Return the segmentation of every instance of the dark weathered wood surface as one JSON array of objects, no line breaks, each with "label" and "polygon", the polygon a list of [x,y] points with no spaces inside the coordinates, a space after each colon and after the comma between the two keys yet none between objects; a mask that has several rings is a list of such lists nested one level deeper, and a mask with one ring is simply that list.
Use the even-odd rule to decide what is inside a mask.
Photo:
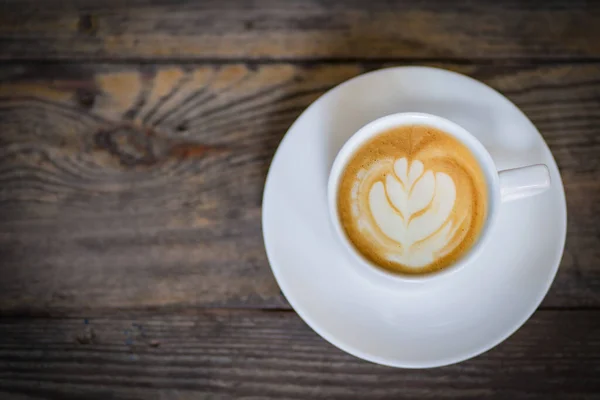
[{"label": "dark weathered wood surface", "polygon": [[118,315],[109,317],[35,320],[3,319],[0,323],[0,395],[32,399],[40,397],[86,399],[126,398],[155,399],[196,399],[217,395],[221,398],[241,397],[267,399],[294,398],[377,399],[419,398],[522,399],[596,399],[600,388],[600,321],[594,311],[561,312],[541,310],[509,340],[482,356],[459,364],[430,370],[399,370],[366,363],[344,353],[321,339],[294,314],[288,312],[240,311],[194,312],[176,316],[155,314],[142,316]]},{"label": "dark weathered wood surface", "polygon": [[[3,278],[0,282],[0,308],[6,312],[30,307],[39,310],[124,307],[183,306],[288,307],[272,277],[264,251],[260,223],[260,210],[263,184],[271,157],[287,128],[305,107],[330,87],[364,71],[383,66],[352,63],[303,67],[290,64],[199,66],[18,65],[0,68],[0,117],[3,151],[0,160],[0,252],[3,256]],[[600,250],[596,244],[600,236],[600,208],[599,155],[600,63],[577,65],[543,66],[442,66],[477,77],[508,95],[536,123],[557,159],[566,187],[569,210],[569,239],[560,271],[544,307],[600,307]]]},{"label": "dark weathered wood surface", "polygon": [[[600,2],[580,0],[521,1],[363,0],[256,1],[98,0],[0,1],[0,348],[0,399],[41,399],[354,398],[421,398],[600,399]],[[313,100],[338,83],[369,70],[405,64],[433,65],[471,75],[504,93],[532,119],[548,143],[560,167],[568,202],[568,239],[559,273],[541,308],[515,335],[489,353],[457,365],[425,371],[388,369],[358,360],[332,347],[301,322],[280,293],[265,256],[260,225],[262,189],[271,157],[289,125]]]},{"label": "dark weathered wood surface", "polygon": [[600,59],[600,3],[586,0],[490,1],[470,1],[420,0],[398,1],[361,0],[223,1],[146,0],[70,1],[45,0],[45,8],[38,1],[18,0],[7,2],[0,10],[0,59],[124,59],[279,59],[391,59],[547,59]]}]

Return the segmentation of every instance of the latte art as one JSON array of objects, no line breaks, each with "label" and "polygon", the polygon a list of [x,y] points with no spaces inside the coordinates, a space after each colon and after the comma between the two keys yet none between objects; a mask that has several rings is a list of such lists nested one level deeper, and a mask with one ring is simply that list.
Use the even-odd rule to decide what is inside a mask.
[{"label": "latte art", "polygon": [[384,268],[403,273],[424,273],[443,268],[461,256],[475,241],[483,223],[486,204],[486,189],[484,177],[474,157],[466,147],[449,135],[428,127],[415,126],[395,129],[377,136],[361,148],[350,162],[343,175],[338,196],[338,206],[343,226],[352,243],[366,257]]},{"label": "latte art", "polygon": [[[413,161],[410,170],[407,170],[407,158],[401,158],[394,163],[394,173],[386,174],[383,182],[379,181],[372,186],[369,193],[369,209],[377,227],[364,227],[374,232],[378,227],[389,238],[402,245],[403,252],[392,251],[386,254],[386,258],[408,266],[421,267],[433,262],[443,249],[449,245],[455,230],[449,218],[454,208],[456,197],[456,189],[452,178],[443,172],[434,173],[430,171],[423,172],[423,164],[419,161]],[[371,221],[366,217],[361,223],[367,225]]]}]

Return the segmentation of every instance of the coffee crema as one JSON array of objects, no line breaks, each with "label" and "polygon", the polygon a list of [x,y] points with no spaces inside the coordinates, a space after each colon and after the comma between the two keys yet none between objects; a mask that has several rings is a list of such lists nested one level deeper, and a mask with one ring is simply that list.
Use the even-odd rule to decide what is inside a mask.
[{"label": "coffee crema", "polygon": [[476,242],[485,222],[487,207],[487,186],[484,174],[476,158],[467,147],[451,135],[432,127],[421,125],[412,125],[394,128],[383,132],[364,143],[353,155],[342,173],[337,196],[338,214],[345,233],[356,249],[367,259],[384,269],[401,274],[425,274],[443,269],[461,258]]}]

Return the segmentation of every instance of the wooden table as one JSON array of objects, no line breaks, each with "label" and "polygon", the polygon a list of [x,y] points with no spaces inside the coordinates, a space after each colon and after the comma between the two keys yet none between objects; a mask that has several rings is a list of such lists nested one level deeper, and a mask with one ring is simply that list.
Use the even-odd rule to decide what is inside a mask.
[{"label": "wooden table", "polygon": [[[342,398],[599,399],[600,391],[600,2],[577,0],[518,1],[510,0],[456,2],[407,0],[211,1],[138,0],[40,1],[19,0],[0,4],[0,399],[51,399]],[[280,292],[265,257],[260,224],[262,190],[270,160],[289,125],[315,99],[336,84],[364,72],[388,66],[417,64],[438,66],[466,74],[495,87],[516,103],[539,128],[560,166],[568,201],[568,239],[558,276],[539,310],[516,334],[486,354],[460,364],[431,370],[398,370],[363,362],[329,345],[302,322]]]}]

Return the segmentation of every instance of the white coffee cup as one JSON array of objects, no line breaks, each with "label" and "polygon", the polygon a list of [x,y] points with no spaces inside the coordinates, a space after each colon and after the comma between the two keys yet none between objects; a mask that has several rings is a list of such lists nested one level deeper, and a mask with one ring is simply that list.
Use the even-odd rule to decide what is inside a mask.
[{"label": "white coffee cup", "polygon": [[[468,264],[477,256],[490,238],[490,232],[497,218],[499,209],[503,203],[535,195],[550,188],[550,175],[546,165],[540,164],[500,171],[497,170],[490,154],[475,137],[462,127],[446,119],[428,114],[411,112],[394,114],[383,117],[369,123],[356,132],[343,146],[335,158],[328,181],[328,200],[331,219],[336,233],[343,245],[355,260],[361,274],[389,282],[398,281],[409,281],[418,282],[446,275],[456,271]],[[421,275],[403,275],[389,272],[369,261],[358,252],[348,238],[341,224],[338,213],[337,197],[339,182],[350,157],[370,138],[390,129],[408,125],[422,125],[434,127],[453,136],[469,148],[478,161],[485,176],[488,192],[488,202],[487,217],[478,239],[469,251],[460,259],[451,265],[437,272]]]}]

